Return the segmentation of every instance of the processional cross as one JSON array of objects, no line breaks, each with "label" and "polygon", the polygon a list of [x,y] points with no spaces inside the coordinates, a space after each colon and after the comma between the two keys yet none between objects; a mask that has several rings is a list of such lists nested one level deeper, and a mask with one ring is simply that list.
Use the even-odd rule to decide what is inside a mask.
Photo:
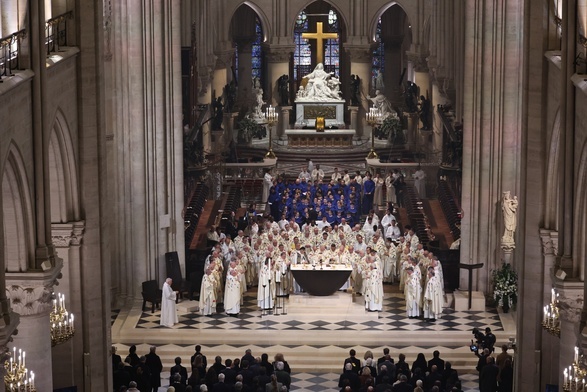
[{"label": "processional cross", "polygon": [[317,63],[323,63],[324,59],[323,60],[324,52],[323,45],[323,41],[327,39],[338,39],[338,33],[323,33],[323,22],[316,22],[316,33],[302,33],[302,38],[307,39],[316,39],[317,43]]}]

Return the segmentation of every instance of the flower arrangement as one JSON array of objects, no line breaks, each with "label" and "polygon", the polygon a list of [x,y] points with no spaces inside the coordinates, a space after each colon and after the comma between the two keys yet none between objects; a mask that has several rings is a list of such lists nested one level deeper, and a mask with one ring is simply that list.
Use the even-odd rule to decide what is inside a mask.
[{"label": "flower arrangement", "polygon": [[237,141],[240,143],[249,143],[252,139],[256,137],[260,139],[266,136],[267,134],[266,128],[249,117],[244,117],[237,125],[237,129],[239,129],[237,137]]},{"label": "flower arrangement", "polygon": [[380,126],[379,126],[374,130],[375,134],[374,135],[380,139],[387,139],[391,140],[395,144],[405,144],[405,137],[402,128],[401,119],[394,113],[385,118]]},{"label": "flower arrangement", "polygon": [[515,272],[510,264],[504,263],[500,269],[494,270],[492,271],[493,289],[493,297],[497,305],[510,307],[516,305],[518,297],[517,287],[518,277],[516,272]]}]

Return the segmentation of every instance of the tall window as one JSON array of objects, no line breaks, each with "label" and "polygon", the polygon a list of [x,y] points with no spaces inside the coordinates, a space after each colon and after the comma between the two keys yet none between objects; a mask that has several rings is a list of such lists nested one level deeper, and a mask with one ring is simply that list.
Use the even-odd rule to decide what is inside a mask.
[{"label": "tall window", "polygon": [[263,40],[263,36],[261,22],[257,16],[255,24],[255,39],[252,45],[252,77],[261,79],[262,69],[262,53],[261,44]]},{"label": "tall window", "polygon": [[[311,46],[309,40],[302,38],[302,33],[315,30],[315,26],[310,26],[308,20],[309,15],[303,10],[297,17],[294,32],[295,51],[294,52],[294,80],[300,80],[302,76],[311,72],[312,60]],[[324,46],[325,50],[324,61],[325,70],[328,72],[334,72],[336,76],[339,76],[340,64],[339,58],[340,46],[340,38],[326,40]],[[328,14],[328,19],[326,31],[335,32],[340,36],[340,28],[337,13],[331,9]],[[324,13],[319,16],[326,16]]]},{"label": "tall window", "polygon": [[372,85],[375,86],[375,82],[374,82],[379,74],[383,75],[385,66],[384,45],[381,38],[381,19],[380,17],[377,26],[375,40],[377,45],[372,54],[372,71],[371,75]]},{"label": "tall window", "polygon": [[[339,54],[340,42],[340,38],[335,39],[330,39],[326,41],[325,48],[325,55],[324,60],[325,64],[325,69],[330,71],[334,71],[337,78],[340,74]],[[339,33],[339,38],[340,36],[337,14],[333,11],[335,10],[330,10],[328,16],[328,24],[331,30]]]},{"label": "tall window", "polygon": [[[302,38],[302,33],[307,32],[309,28],[307,16],[304,10],[297,16],[294,32],[295,49],[294,54],[294,80],[300,79],[302,75],[308,74],[311,66],[311,48],[308,40]],[[302,73],[298,78],[298,72]]]}]

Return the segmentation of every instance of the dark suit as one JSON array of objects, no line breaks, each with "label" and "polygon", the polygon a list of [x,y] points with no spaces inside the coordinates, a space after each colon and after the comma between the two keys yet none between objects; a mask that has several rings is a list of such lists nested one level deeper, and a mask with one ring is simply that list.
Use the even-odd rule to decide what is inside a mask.
[{"label": "dark suit", "polygon": [[479,380],[480,392],[493,392],[497,391],[497,379],[499,372],[499,368],[494,364],[488,364],[484,366],[480,374]]},{"label": "dark suit", "polygon": [[[175,374],[180,374],[181,378],[181,383],[182,385],[186,385],[188,376],[187,371],[187,369],[180,364],[174,366],[170,369],[170,373],[171,377]],[[171,381],[172,382],[173,382],[172,378]]]},{"label": "dark suit", "polygon": [[351,387],[352,391],[356,391],[360,390],[361,382],[358,375],[352,370],[345,370],[345,371],[339,378],[339,380],[338,387],[342,389],[346,386],[346,382],[348,382],[348,385]]},{"label": "dark suit", "polygon": [[345,366],[347,363],[351,363],[352,367],[352,371],[358,374],[361,368],[361,364],[360,360],[354,357],[350,357],[344,360],[343,371],[345,371]]},{"label": "dark suit", "polygon": [[439,358],[432,358],[432,359],[428,361],[428,371],[430,372],[432,368],[432,366],[436,365],[439,372],[443,372],[444,370],[445,361]]},{"label": "dark suit", "polygon": [[227,384],[234,384],[236,381],[236,377],[237,373],[234,369],[230,368],[226,368],[220,373],[223,373],[225,376],[225,380],[223,381]]},{"label": "dark suit", "polygon": [[290,389],[291,381],[291,377],[289,373],[284,370],[277,370],[275,371],[275,375],[276,377],[278,382],[281,383],[286,386],[288,390]]},{"label": "dark suit", "polygon": [[393,392],[413,392],[413,388],[414,389],[411,385],[406,382],[401,382],[393,386],[392,391]]},{"label": "dark suit", "polygon": [[150,353],[146,355],[146,363],[149,368],[151,372],[151,385],[154,392],[161,386],[161,379],[160,375],[163,369],[162,363],[159,356],[154,353]]},{"label": "dark suit", "polygon": [[224,382],[216,382],[213,387],[212,392],[232,392],[233,390],[233,386]]}]

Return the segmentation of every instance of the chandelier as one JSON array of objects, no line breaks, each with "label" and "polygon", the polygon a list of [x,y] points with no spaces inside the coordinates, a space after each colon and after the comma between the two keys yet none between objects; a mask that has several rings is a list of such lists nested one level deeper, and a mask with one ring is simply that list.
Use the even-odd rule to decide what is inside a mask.
[{"label": "chandelier", "polygon": [[558,298],[559,294],[555,292],[555,288],[552,288],[551,293],[551,302],[543,308],[543,316],[542,327],[549,333],[554,336],[560,337],[560,322],[559,315]]},{"label": "chandelier", "polygon": [[53,308],[50,315],[51,333],[51,340],[52,346],[66,342],[73,337],[75,332],[74,325],[74,318],[73,314],[69,314],[65,306],[65,298],[64,294],[58,293],[57,298],[53,300]]},{"label": "chandelier", "polygon": [[573,364],[564,369],[563,376],[563,391],[568,392],[586,392],[586,381],[585,377],[587,376],[587,361],[583,355],[584,354],[579,355],[579,348],[575,347]]},{"label": "chandelier", "polygon": [[11,392],[21,391],[26,392],[32,392],[36,391],[35,384],[35,376],[33,371],[29,371],[26,367],[26,354],[22,349],[18,349],[18,356],[16,347],[14,346],[12,354],[9,353],[10,359],[5,361],[4,365],[6,373],[4,377],[5,385],[5,390]]}]

